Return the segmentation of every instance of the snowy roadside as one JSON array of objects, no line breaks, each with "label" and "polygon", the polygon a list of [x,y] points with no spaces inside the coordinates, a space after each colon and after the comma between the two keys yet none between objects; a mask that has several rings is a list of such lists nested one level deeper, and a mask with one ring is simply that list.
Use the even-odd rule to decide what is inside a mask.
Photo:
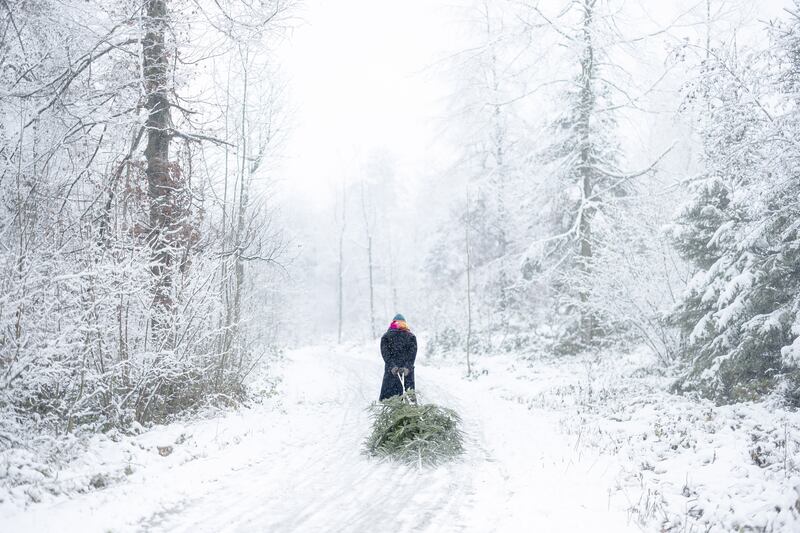
[{"label": "snowy roadside", "polygon": [[[370,423],[365,408],[377,396],[382,366],[374,346],[310,347],[289,353],[279,396],[269,404],[194,423],[159,427],[135,437],[91,445],[84,458],[68,464],[59,476],[69,473],[80,476],[82,488],[100,466],[113,473],[138,460],[132,472],[105,488],[62,491],[22,508],[8,501],[0,510],[0,530],[15,532],[42,531],[189,531],[394,531],[398,532],[443,531],[507,532],[529,530],[567,533],[586,529],[611,532],[635,531],[624,499],[609,490],[617,470],[616,460],[590,450],[578,456],[558,427],[558,413],[532,412],[525,406],[483,389],[482,384],[462,379],[460,370],[451,365],[441,368],[419,367],[422,399],[455,408],[462,416],[467,443],[464,457],[435,468],[417,468],[369,459],[360,451]],[[162,458],[158,446],[173,446],[172,452]]]},{"label": "snowy roadside", "polygon": [[[43,507],[58,508],[77,498],[84,498],[97,522],[110,521],[119,510],[115,505],[107,505],[110,493],[117,492],[125,498],[119,503],[127,507],[139,507],[142,514],[163,511],[182,497],[180,490],[171,494],[166,490],[150,495],[135,492],[129,488],[151,484],[155,480],[168,480],[174,468],[185,466],[197,471],[197,481],[203,483],[216,475],[208,460],[251,438],[269,432],[281,415],[280,399],[276,396],[273,383],[265,376],[256,376],[253,385],[254,396],[250,402],[233,410],[208,408],[183,420],[147,428],[136,426],[128,434],[115,430],[99,434],[32,437],[0,452],[0,531],[82,530],[86,516],[57,513],[58,520],[37,522],[38,511]],[[273,370],[277,371],[282,362],[275,359]]]},{"label": "snowy roadside", "polygon": [[719,407],[666,393],[670,378],[642,371],[650,365],[641,354],[595,360],[589,357],[528,361],[510,356],[484,356],[477,361],[477,378],[465,379],[461,361],[419,359],[417,381],[422,399],[453,408],[462,415],[468,450],[462,459],[428,470],[372,461],[360,452],[369,424],[365,407],[377,396],[382,368],[374,346],[307,347],[287,354],[279,394],[259,404],[198,420],[155,427],[135,436],[108,434],[94,437],[60,454],[71,459],[57,470],[40,457],[4,454],[0,531],[373,531],[580,531],[591,525],[593,531],[797,531],[800,524],[798,463],[800,416],[761,403]]},{"label": "snowy roadside", "polygon": [[587,356],[525,362],[504,355],[479,358],[477,383],[486,390],[523,405],[533,412],[557,415],[563,434],[570,436],[579,455],[590,450],[616,458],[619,467],[615,490],[626,497],[632,517],[646,530],[694,532],[719,531],[800,531],[800,415],[767,402],[717,406],[710,402],[674,395],[666,391],[673,378],[645,369],[658,367],[644,352],[595,357]]}]

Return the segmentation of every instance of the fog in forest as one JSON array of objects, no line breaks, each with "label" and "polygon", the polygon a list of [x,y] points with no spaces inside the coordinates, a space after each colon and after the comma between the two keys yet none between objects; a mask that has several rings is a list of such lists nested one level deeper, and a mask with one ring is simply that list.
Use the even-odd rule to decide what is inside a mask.
[{"label": "fog in forest", "polygon": [[[796,531],[800,524],[800,106],[800,0],[335,0],[0,0],[0,531],[173,531],[377,531],[578,531],[588,524],[612,531]],[[453,424],[449,450],[462,461],[398,466],[365,455],[365,434],[396,396],[405,408],[441,408],[438,429]],[[395,357],[386,340],[400,336],[406,353]],[[403,498],[391,500],[386,479]]]},{"label": "fog in forest", "polygon": [[[298,10],[299,23],[278,52],[293,96],[292,121],[277,179],[283,181],[289,198],[280,204],[288,211],[299,261],[291,270],[300,290],[309,291],[290,315],[313,337],[336,335],[338,320],[339,239],[343,232],[343,337],[372,337],[372,316],[382,326],[399,310],[430,333],[449,327],[466,331],[465,225],[475,232],[476,255],[488,254],[476,263],[478,327],[491,331],[501,321],[497,307],[480,299],[492,277],[508,275],[506,293],[531,289],[522,271],[531,247],[552,236],[541,225],[556,189],[566,187],[557,183],[546,155],[554,126],[568,111],[564,94],[579,65],[575,43],[560,42],[560,30],[578,28],[567,3],[441,2],[420,1],[394,5],[372,2],[306,3]],[[631,180],[637,196],[624,201],[629,225],[649,224],[650,228],[638,236],[655,248],[672,246],[665,231],[687,198],[685,183],[703,171],[698,109],[686,109],[688,84],[706,57],[706,43],[740,47],[765,45],[770,40],[764,26],[785,14],[786,2],[727,2],[717,5],[688,1],[657,5],[629,2],[606,6],[599,41],[606,63],[602,74],[614,114],[613,140],[622,172],[649,171]],[[370,311],[369,238],[373,239],[373,303]],[[673,272],[651,273],[657,286],[681,270],[677,265]],[[646,304],[663,311],[672,302],[663,299]],[[541,302],[515,313],[542,313]],[[480,246],[506,247],[502,257]],[[467,224],[469,193],[475,212]],[[505,152],[501,163],[493,155],[498,151]],[[502,217],[504,228],[490,217]],[[560,16],[563,27],[551,23]],[[542,316],[527,324],[540,324]]]}]

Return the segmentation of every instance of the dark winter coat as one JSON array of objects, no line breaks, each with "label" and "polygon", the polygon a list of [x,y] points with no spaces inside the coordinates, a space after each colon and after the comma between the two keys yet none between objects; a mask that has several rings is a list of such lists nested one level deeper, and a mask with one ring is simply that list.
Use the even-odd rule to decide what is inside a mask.
[{"label": "dark winter coat", "polygon": [[381,352],[385,365],[382,386],[379,399],[383,400],[392,396],[403,394],[400,379],[391,373],[392,367],[407,368],[410,372],[405,378],[405,386],[406,390],[415,388],[414,371],[414,366],[417,350],[417,343],[415,335],[408,330],[398,329],[390,329],[381,337]]}]

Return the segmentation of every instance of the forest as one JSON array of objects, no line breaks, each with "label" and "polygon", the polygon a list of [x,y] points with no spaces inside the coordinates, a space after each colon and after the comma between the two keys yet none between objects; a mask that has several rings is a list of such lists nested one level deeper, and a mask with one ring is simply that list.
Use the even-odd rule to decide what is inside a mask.
[{"label": "forest", "polygon": [[307,283],[325,287],[328,304],[314,304],[316,311],[338,317],[339,334],[376,337],[378,317],[389,317],[396,308],[406,310],[429,336],[427,351],[466,359],[500,351],[528,356],[615,353],[645,345],[663,367],[678,371],[673,390],[731,403],[775,395],[790,406],[798,406],[798,249],[793,128],[798,52],[797,5],[778,5],[773,19],[760,18],[758,5],[706,1],[668,6],[655,13],[645,3],[571,2],[478,2],[461,15],[462,48],[429,67],[448,84],[444,109],[434,130],[447,143],[418,164],[388,147],[356,154],[341,173],[355,178],[332,177],[331,230],[322,235],[305,228],[306,238],[318,247],[306,261],[316,269]]},{"label": "forest", "polygon": [[285,245],[262,195],[253,192],[254,184],[269,166],[282,128],[278,114],[281,88],[270,82],[269,63],[261,44],[282,26],[287,7],[281,2],[263,8],[236,3],[218,8],[163,2],[4,2],[2,159],[3,231],[2,361],[4,425],[22,421],[42,430],[69,432],[82,425],[94,431],[158,421],[204,401],[236,401],[243,393],[242,380],[271,340],[269,321],[253,332],[244,324],[253,302],[277,280],[247,267],[250,262],[275,262]]},{"label": "forest", "polygon": [[[560,531],[521,501],[551,501],[516,477],[539,468],[526,451],[537,430],[565,446],[541,444],[558,465],[593,460],[624,473],[614,480],[591,477],[585,508],[609,509],[607,531],[624,531],[610,509],[645,531],[791,531],[800,526],[800,129],[800,1],[719,0],[455,0],[394,2],[354,0],[0,0],[0,530],[35,532],[51,522],[78,531],[82,503],[35,518],[40,506],[124,489],[127,478],[159,483],[159,455],[175,469],[235,446],[264,447],[274,466],[302,439],[321,444],[277,469],[290,479],[310,461],[320,461],[352,440],[334,486],[391,476],[357,455],[363,412],[380,383],[378,340],[394,315],[402,311],[418,338],[419,391],[460,411],[467,427],[466,464],[441,467],[467,487],[486,482],[506,504],[501,513],[478,488],[443,499],[424,487],[446,490],[434,473],[392,478],[431,515],[402,523],[410,530],[518,531],[521,523]],[[183,515],[143,489],[133,500],[141,515],[97,516],[97,531],[223,530],[229,525],[199,511]],[[270,501],[263,513],[228,530],[323,531],[327,507],[266,519],[280,504]],[[236,484],[259,483],[251,464],[225,464],[204,474],[227,480],[226,467],[251,472]],[[375,530],[382,518],[370,510],[351,515],[353,531]],[[595,519],[564,508],[555,522],[568,531]],[[506,403],[526,411],[491,421]],[[261,503],[237,497],[232,509],[261,508]],[[309,479],[295,500],[313,499],[313,477]],[[705,478],[694,472],[700,464],[722,469]],[[170,495],[194,483],[179,475]],[[499,475],[487,465],[496,461],[515,473]],[[608,420],[631,423],[614,434]],[[558,484],[558,467],[541,473]],[[460,517],[450,527],[438,511]],[[762,498],[746,504],[755,486]]]}]

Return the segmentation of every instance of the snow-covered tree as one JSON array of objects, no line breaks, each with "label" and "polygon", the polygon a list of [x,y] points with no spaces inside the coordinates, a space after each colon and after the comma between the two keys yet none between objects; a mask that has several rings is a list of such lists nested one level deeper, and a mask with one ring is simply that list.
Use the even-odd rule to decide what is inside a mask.
[{"label": "snow-covered tree", "polygon": [[795,175],[799,155],[795,132],[800,128],[800,111],[796,80],[800,22],[794,14],[791,21],[773,28],[773,46],[767,51],[756,50],[745,54],[734,48],[713,51],[686,97],[708,113],[701,123],[706,172],[692,183],[693,199],[683,208],[674,230],[675,243],[697,270],[684,296],[672,315],[688,336],[688,373],[677,385],[679,389],[696,389],[723,402],[753,398],[783,384],[792,403],[798,403],[797,356],[800,237],[798,233],[798,185]]},{"label": "snow-covered tree", "polygon": [[[7,74],[0,82],[0,223],[3,235],[0,255],[0,407],[3,423],[70,431],[80,426],[94,430],[160,420],[210,399],[231,399],[241,394],[250,361],[238,356],[222,380],[214,370],[230,351],[218,342],[230,328],[217,322],[225,306],[215,279],[231,254],[220,254],[219,222],[229,205],[220,206],[214,186],[222,173],[221,146],[232,148],[251,166],[253,154],[235,137],[226,140],[221,124],[243,109],[211,105],[194,87],[210,87],[207,77],[214,57],[232,57],[245,27],[268,34],[278,25],[284,2],[265,2],[256,9],[250,3],[155,0],[134,4],[109,0],[57,2],[5,2],[0,12],[5,31],[0,38],[0,60]],[[248,243],[274,241],[274,236],[249,207],[241,234]],[[213,53],[193,40],[194,33],[207,31],[216,38]],[[256,255],[253,248],[237,244],[236,257]]]},{"label": "snow-covered tree", "polygon": [[606,204],[628,193],[636,176],[620,169],[623,161],[616,133],[618,102],[629,95],[610,79],[608,50],[616,38],[612,30],[614,13],[610,7],[595,0],[584,0],[571,3],[559,17],[565,20],[576,19],[572,25],[552,20],[550,16],[536,9],[539,16],[560,34],[570,54],[572,76],[560,81],[565,88],[557,97],[557,104],[562,113],[550,127],[552,142],[542,154],[544,181],[538,226],[543,233],[529,250],[526,267],[530,277],[545,277],[549,286],[555,322],[558,326],[558,344],[565,350],[581,349],[592,345],[608,323],[589,303],[593,285],[592,266],[595,242],[600,235],[595,229],[595,225],[604,223]]},{"label": "snow-covered tree", "polygon": [[[448,131],[458,149],[456,160],[446,176],[439,178],[447,184],[448,213],[442,219],[430,243],[426,266],[432,289],[442,296],[432,310],[437,316],[436,346],[465,348],[467,328],[471,330],[474,350],[483,351],[494,345],[513,346],[529,333],[530,324],[521,308],[526,307],[524,291],[519,283],[519,257],[524,245],[521,236],[527,225],[520,217],[520,204],[526,200],[529,186],[524,175],[528,151],[527,126],[522,109],[526,82],[530,74],[530,35],[519,16],[521,7],[511,2],[480,2],[472,4],[467,15],[470,47],[453,58],[450,71],[452,81],[457,90],[448,119]],[[468,326],[469,306],[475,310]],[[452,305],[441,306],[442,300]]]}]

